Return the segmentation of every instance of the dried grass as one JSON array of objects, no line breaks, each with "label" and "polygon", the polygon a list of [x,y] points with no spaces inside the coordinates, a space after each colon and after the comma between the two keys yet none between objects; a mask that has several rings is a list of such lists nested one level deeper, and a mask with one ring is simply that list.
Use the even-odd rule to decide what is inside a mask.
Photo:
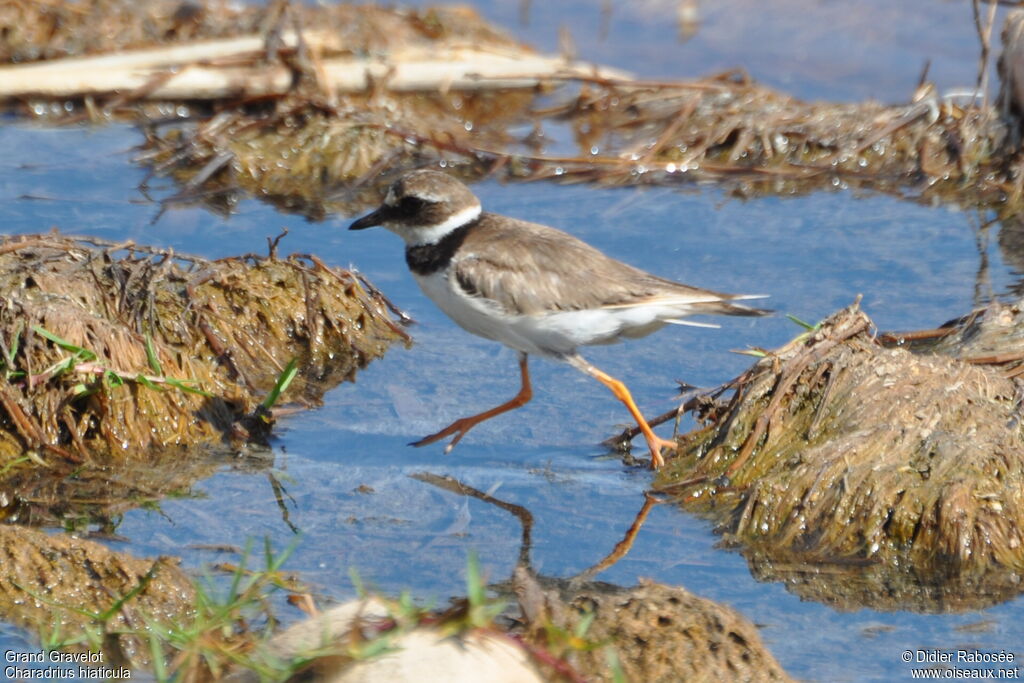
[{"label": "dried grass", "polygon": [[659,488],[679,494],[685,505],[720,519],[727,538],[761,555],[789,563],[798,556],[809,566],[861,561],[878,565],[879,581],[918,587],[919,609],[936,609],[927,600],[943,593],[929,587],[981,583],[990,574],[1015,575],[1024,569],[1024,448],[1020,409],[1024,392],[1019,380],[1007,377],[1005,369],[970,363],[940,355],[884,348],[872,337],[870,320],[854,306],[830,318],[817,330],[768,355],[736,382],[736,394],[728,406],[719,406],[704,427],[681,437],[681,454],[659,478]]},{"label": "dried grass", "polygon": [[[174,457],[200,446],[224,446],[261,438],[270,426],[256,409],[292,356],[299,359],[299,374],[283,398],[314,405],[327,389],[348,378],[404,335],[390,319],[386,301],[353,273],[331,270],[312,257],[264,258],[254,256],[208,261],[128,244],[91,246],[85,240],[50,234],[8,238],[0,247],[0,280],[7,295],[0,301],[0,329],[6,377],[0,389],[0,465],[8,482],[44,463],[57,475],[70,465],[92,466],[152,456],[152,449]],[[67,344],[53,342],[47,335],[63,339]],[[183,390],[182,383],[203,393]]]}]

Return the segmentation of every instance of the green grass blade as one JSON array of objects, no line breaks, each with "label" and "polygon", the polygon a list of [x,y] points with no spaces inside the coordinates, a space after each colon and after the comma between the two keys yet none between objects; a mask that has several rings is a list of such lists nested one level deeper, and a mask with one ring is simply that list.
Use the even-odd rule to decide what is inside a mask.
[{"label": "green grass blade", "polygon": [[74,366],[76,362],[76,358],[73,356],[68,356],[55,363],[41,373],[43,376],[52,375],[58,375],[66,371],[70,371]]},{"label": "green grass blade", "polygon": [[356,568],[352,566],[350,566],[348,571],[350,580],[356,592],[357,597],[364,600],[368,594],[364,583]]},{"label": "green grass blade", "polygon": [[97,356],[94,352],[74,344],[58,336],[39,326],[33,326],[33,330],[37,333],[65,350],[75,353],[79,358],[79,360],[88,361],[96,360]]},{"label": "green grass blade", "polygon": [[263,408],[268,410],[272,408],[280,396],[287,388],[297,373],[298,358],[293,357],[279,376],[275,385],[262,403]]},{"label": "green grass blade", "polygon": [[15,467],[19,464],[30,461],[30,458],[27,456],[21,456],[10,461],[4,464],[4,466],[0,468],[0,477],[4,476],[8,471]]},{"label": "green grass blade", "polygon": [[804,321],[797,317],[790,314],[786,314],[786,317],[791,321],[809,331],[815,331],[820,327],[820,323],[813,325]]},{"label": "green grass blade", "polygon": [[9,352],[9,356],[5,359],[10,370],[14,370],[14,360],[17,355],[20,346],[20,342],[24,329],[24,321],[19,321],[17,326],[12,336],[12,340]]},{"label": "green grass blade", "polygon": [[148,633],[149,646],[151,657],[151,664],[154,676],[157,681],[163,682],[168,680],[168,674],[166,666],[164,649],[161,640],[151,629]]},{"label": "green grass blade", "polygon": [[597,615],[595,611],[588,611],[578,623],[573,630],[573,634],[576,638],[583,639],[593,623]]},{"label": "green grass blade", "polygon": [[147,388],[156,391],[163,391],[164,389],[155,383],[144,375],[140,373],[135,377],[135,381]]},{"label": "green grass blade", "polygon": [[191,386],[187,383],[197,383],[197,380],[183,380],[167,377],[163,381],[168,385],[179,389],[179,390],[212,398],[214,395],[196,387]]},{"label": "green grass blade", "polygon": [[12,581],[12,585],[16,588],[24,592],[40,602],[55,608],[69,611],[94,621],[99,621],[101,615],[84,609],[60,603],[30,589],[25,585]]},{"label": "green grass blade", "polygon": [[145,335],[145,341],[147,360],[150,367],[156,375],[161,376],[164,374],[155,349],[151,335],[147,332]]},{"label": "green grass blade", "polygon": [[486,591],[481,574],[479,562],[478,558],[475,552],[470,552],[467,561],[466,579],[467,591],[467,596],[471,606],[481,606],[485,604],[486,600]]},{"label": "green grass blade", "polygon": [[360,645],[351,653],[354,659],[361,660],[369,660],[382,655],[393,650],[390,634],[380,634],[375,639]]},{"label": "green grass blade", "polygon": [[628,679],[626,676],[624,669],[618,656],[614,649],[609,648],[605,651],[608,668],[612,675],[612,679],[613,683],[628,683]]},{"label": "green grass blade", "polygon": [[229,604],[237,600],[241,593],[240,587],[246,574],[246,566],[251,556],[252,546],[252,539],[250,538],[246,541],[241,558],[232,575],[232,579],[230,584],[225,602]]},{"label": "green grass blade", "polygon": [[105,623],[119,612],[124,604],[143,591],[155,576],[159,566],[158,562],[154,562],[146,573],[137,583],[133,589],[117,600],[106,610],[99,615],[99,621]]}]

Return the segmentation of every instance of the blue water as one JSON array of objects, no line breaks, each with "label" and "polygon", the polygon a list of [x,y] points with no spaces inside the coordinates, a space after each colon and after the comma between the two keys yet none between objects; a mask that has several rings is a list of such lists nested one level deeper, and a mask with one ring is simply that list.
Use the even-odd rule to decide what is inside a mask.
[{"label": "blue water", "polygon": [[[697,3],[698,31],[689,38],[681,38],[676,14],[677,0],[561,0],[557,2],[510,0],[476,0],[467,2],[488,19],[512,31],[516,38],[546,52],[561,52],[562,35],[569,35],[577,58],[620,68],[644,77],[693,79],[740,67],[758,81],[804,99],[850,101],[876,99],[885,102],[906,102],[916,86],[925,64],[929,63],[929,77],[942,92],[974,86],[977,71],[978,47],[969,2],[920,0],[896,3],[874,0],[851,3],[834,0],[775,0],[768,6],[761,0],[731,0]],[[999,26],[997,22],[991,43],[998,45]],[[406,4],[429,6],[432,0],[418,0]],[[523,5],[530,6],[523,23]],[[605,20],[602,8],[611,8]]]},{"label": "blue water", "polygon": [[[413,349],[395,348],[349,383],[329,393],[322,408],[284,420],[275,447],[274,471],[293,501],[289,519],[301,531],[289,567],[327,597],[351,596],[350,567],[372,586],[442,602],[463,590],[465,557],[475,549],[491,580],[507,578],[518,554],[519,526],[507,513],[408,478],[420,470],[446,474],[531,510],[535,518],[533,566],[546,575],[570,577],[608,554],[641,506],[649,472],[625,467],[596,444],[630,422],[622,406],[597,383],[564,365],[533,361],[535,400],[522,409],[479,426],[447,457],[437,445],[415,450],[405,445],[456,418],[503,401],[518,389],[515,354],[457,329],[419,293],[403,265],[400,240],[386,231],[347,232],[348,215],[313,224],[249,199],[227,221],[196,207],[163,214],[136,189],[145,174],[129,162],[140,137],[130,126],[50,130],[8,119],[0,128],[0,207],[8,234],[50,230],[136,241],[212,257],[265,250],[265,238],[289,227],[281,252],[314,252],[330,265],[356,266],[417,320]],[[983,215],[949,206],[924,206],[870,193],[837,192],[737,201],[715,187],[612,189],[487,181],[474,186],[487,209],[564,228],[615,256],[666,277],[719,290],[771,294],[770,307],[813,322],[864,295],[863,306],[881,328],[913,329],[937,325],[979,304],[978,292],[1004,293],[1018,280],[992,234],[978,233]],[[727,2],[701,8],[705,20],[694,39],[680,43],[665,2],[614,2],[607,37],[600,37],[600,2],[533,3],[528,26],[518,24],[518,2],[477,3],[485,14],[541,48],[555,47],[558,25],[569,24],[582,56],[655,77],[697,77],[719,68],[741,65],[758,78],[806,98],[905,100],[925,59],[944,88],[973,84],[975,64],[969,10],[965,3],[906,3],[901,10],[882,3],[780,3],[768,17],[754,2]],[[871,611],[842,612],[798,599],[781,584],[756,583],[741,555],[718,549],[708,524],[669,506],[655,507],[629,555],[599,577],[625,586],[647,576],[731,605],[762,627],[763,638],[788,672],[801,679],[826,681],[901,680],[909,677],[902,650],[972,644],[1024,654],[1024,604],[1020,599],[975,613],[935,616]],[[111,545],[136,555],[177,554],[189,568],[228,558],[193,546],[269,538],[280,550],[297,538],[283,520],[266,473],[235,466],[194,486],[194,496],[126,513],[116,532],[128,540]],[[742,372],[750,360],[729,350],[780,345],[800,331],[783,316],[724,320],[721,331],[675,327],[627,345],[588,350],[591,362],[627,382],[646,414],[673,408],[677,380],[708,387]],[[0,649],[34,648],[10,628],[0,631]],[[978,621],[992,623],[982,634],[959,630]],[[167,197],[175,188],[158,180],[153,193]],[[814,28],[823,17],[831,30]]]}]

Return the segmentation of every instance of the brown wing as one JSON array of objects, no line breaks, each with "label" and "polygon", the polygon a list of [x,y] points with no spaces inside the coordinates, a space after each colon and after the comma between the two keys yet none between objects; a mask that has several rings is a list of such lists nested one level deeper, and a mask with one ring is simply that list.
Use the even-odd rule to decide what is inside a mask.
[{"label": "brown wing", "polygon": [[529,314],[633,305],[649,300],[677,300],[681,303],[690,302],[707,313],[732,313],[724,308],[750,311],[752,315],[754,310],[723,303],[734,297],[730,295],[692,287],[661,278],[611,258],[571,235],[542,225],[509,219],[485,213],[464,239],[458,256],[452,263],[452,276],[465,293],[490,300],[509,313]]}]

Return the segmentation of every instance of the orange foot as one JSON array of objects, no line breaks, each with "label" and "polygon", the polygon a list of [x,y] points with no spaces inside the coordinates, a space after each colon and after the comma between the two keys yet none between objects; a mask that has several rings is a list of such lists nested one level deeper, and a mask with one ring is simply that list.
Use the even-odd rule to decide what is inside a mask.
[{"label": "orange foot", "polygon": [[427,436],[417,441],[408,444],[415,447],[421,447],[435,442],[454,434],[456,436],[444,447],[444,453],[448,454],[471,428],[482,421],[482,419],[476,419],[480,416],[475,416],[458,419],[445,428],[438,432]]},{"label": "orange foot", "polygon": [[416,447],[427,445],[454,434],[455,436],[445,448],[443,453],[448,454],[471,428],[484,421],[501,414],[520,407],[530,401],[532,397],[527,354],[520,352],[519,363],[521,375],[521,387],[517,395],[499,406],[475,415],[458,419],[443,429],[409,445]]},{"label": "orange foot", "polygon": [[675,440],[667,440],[652,434],[647,440],[648,445],[651,455],[651,465],[652,469],[659,469],[666,463],[661,453],[662,449],[667,449],[672,452],[676,452],[677,444]]}]

